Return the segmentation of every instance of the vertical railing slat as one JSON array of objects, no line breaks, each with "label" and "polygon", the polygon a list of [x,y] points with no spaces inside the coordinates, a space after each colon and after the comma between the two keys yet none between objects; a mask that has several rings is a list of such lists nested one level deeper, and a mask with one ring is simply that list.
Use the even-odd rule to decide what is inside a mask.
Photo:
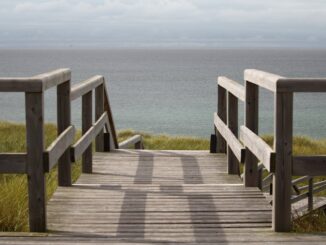
[{"label": "vertical railing slat", "polygon": [[[217,113],[221,120],[227,123],[227,110],[226,95],[227,97],[226,91],[224,88],[218,85],[218,102],[217,106],[218,108]],[[217,132],[215,132],[217,139],[217,153],[226,153],[226,141],[218,131],[219,130],[214,130]]]},{"label": "vertical railing slat", "polygon": [[[258,135],[258,116],[259,110],[258,112],[259,87],[255,84],[246,81],[245,86],[246,91],[245,110],[245,126]],[[244,183],[246,187],[258,187],[258,174],[257,167],[258,161],[254,154],[250,150],[246,148],[245,156],[244,173]]]},{"label": "vertical railing slat", "polygon": [[275,173],[273,177],[273,227],[274,231],[283,232],[290,231],[292,226],[291,221],[291,198],[292,190],[291,192],[292,182],[292,148],[293,126],[293,93],[285,93],[275,92],[275,113],[274,118],[275,122],[274,125],[275,129],[274,138],[274,148],[276,155]]},{"label": "vertical railing slat", "polygon": [[[65,129],[71,125],[71,108],[70,91],[71,87],[70,84],[70,80],[65,82],[57,86],[57,119],[58,135],[60,135]],[[71,186],[71,162],[70,151],[71,150],[67,149],[64,154],[60,157],[58,165],[58,186]]]},{"label": "vertical railing slat", "polygon": [[[92,99],[92,91],[89,92],[82,96],[82,134],[86,133],[92,125],[93,110],[92,107],[93,106]],[[92,144],[90,144],[90,145],[85,151],[82,155],[82,172],[85,173],[92,173]]]},{"label": "vertical railing slat", "polygon": [[[227,94],[227,124],[232,133],[237,137],[238,137],[238,99],[234,95],[229,92]],[[239,162],[236,157],[232,151],[230,147],[227,147],[228,167],[228,173],[231,174],[240,174],[239,166]]]},{"label": "vertical railing slat", "polygon": [[28,188],[29,202],[29,224],[31,232],[46,232],[46,190],[44,169],[43,162],[44,140],[44,130],[43,126],[44,120],[44,98],[43,91],[39,93],[25,93],[26,126],[27,161]]},{"label": "vertical railing slat", "polygon": [[[100,118],[104,112],[104,85],[102,84],[95,89],[95,116],[96,120]],[[96,151],[101,152],[105,151],[104,150],[104,130],[102,130],[97,136],[95,141],[96,145]]]}]

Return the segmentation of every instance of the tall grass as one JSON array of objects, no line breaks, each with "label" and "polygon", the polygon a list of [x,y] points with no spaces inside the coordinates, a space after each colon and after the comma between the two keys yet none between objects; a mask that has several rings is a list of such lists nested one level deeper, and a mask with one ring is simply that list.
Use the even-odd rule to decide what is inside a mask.
[{"label": "tall grass", "polygon": [[[27,180],[26,175],[0,174],[0,231],[29,231],[28,222],[28,203]],[[5,122],[0,122],[0,152],[26,152],[25,126],[24,125]],[[52,195],[57,187],[57,170],[55,167],[50,173],[46,174],[46,189],[47,201]],[[50,145],[57,135],[56,127],[51,124],[46,124],[44,129],[45,131],[45,144],[46,146]],[[72,176],[73,180],[76,180],[80,174],[80,164],[73,164],[72,171]]]},{"label": "tall grass", "polygon": [[[28,231],[28,204],[27,181],[26,175],[12,175],[0,174],[0,231]],[[166,135],[153,135],[144,133],[140,133],[144,138],[144,144],[146,149],[161,150],[209,150],[209,140],[191,137],[174,137]],[[25,141],[25,129],[24,125],[5,122],[0,122],[0,152],[24,152],[26,148]],[[294,140],[294,154],[300,155],[326,154],[326,140],[312,140],[305,137],[296,137]],[[295,221],[294,227],[296,231],[326,231],[326,216],[321,210],[311,215],[302,218]],[[55,167],[50,173],[46,175],[47,200],[51,197],[57,187],[57,170]],[[56,126],[49,124],[45,124],[45,145],[48,146],[56,137]],[[131,130],[119,131],[119,142],[138,133]],[[80,162],[73,164],[72,175],[75,181],[80,174],[81,170]],[[269,136],[264,136],[265,141],[271,144],[273,139]]]}]

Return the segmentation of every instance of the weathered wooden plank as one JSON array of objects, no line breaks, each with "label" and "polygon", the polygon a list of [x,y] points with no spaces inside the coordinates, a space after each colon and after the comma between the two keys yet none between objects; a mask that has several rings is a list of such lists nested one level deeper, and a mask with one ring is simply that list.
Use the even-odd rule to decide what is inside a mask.
[{"label": "weathered wooden plank", "polygon": [[84,81],[78,83],[74,85],[71,89],[71,99],[72,101],[90,92],[102,84],[103,84],[104,80],[104,76],[100,76],[96,75],[98,76],[94,76]]},{"label": "weathered wooden plank", "polygon": [[29,78],[19,77],[13,78],[5,77],[1,77],[0,80],[0,91],[3,92],[39,92],[43,91],[43,83],[41,79],[37,78]]},{"label": "weathered wooden plank", "polygon": [[113,118],[113,116],[110,104],[106,83],[104,81],[104,110],[107,112],[109,121],[109,128],[111,129],[106,131],[110,131],[110,137],[111,135],[112,144],[110,141],[111,148],[114,149],[114,148],[118,149],[119,146],[118,143],[117,135]]},{"label": "weathered wooden plank", "polygon": [[70,69],[60,69],[49,72],[31,77],[20,77],[6,78],[4,77],[0,78],[0,91],[3,92],[41,92],[49,88],[70,80],[71,74]]},{"label": "weathered wooden plank", "polygon": [[[57,131],[58,136],[66,130],[71,124],[71,106],[70,95],[71,83],[69,79],[68,81],[62,83],[57,86]],[[67,148],[65,152],[60,156],[58,163],[58,186],[71,186],[71,162],[70,149]],[[56,79],[63,79],[69,77],[64,77],[64,72],[62,75],[58,75],[58,77],[53,77]],[[70,77],[70,72],[69,75]]]},{"label": "weathered wooden plank", "polygon": [[0,153],[0,173],[16,173],[18,174],[27,173],[26,170],[26,157],[27,157],[26,153]]},{"label": "weathered wooden plank", "polygon": [[274,92],[276,92],[277,88],[277,85],[279,80],[285,78],[278,75],[262,71],[254,69],[246,69],[244,72],[244,77],[245,81],[248,81],[254,84]]},{"label": "weathered wooden plank", "polygon": [[326,92],[326,78],[283,78],[278,80],[277,85],[277,91],[280,92]]},{"label": "weathered wooden plank", "polygon": [[292,223],[291,216],[291,194],[292,182],[291,184],[292,176],[292,148],[293,126],[293,93],[275,93],[275,113],[274,117],[275,123],[275,136],[274,147],[276,154],[275,169],[275,173],[273,177],[273,230],[282,232],[291,230]]},{"label": "weathered wooden plank", "polygon": [[[82,96],[82,133],[83,135],[92,127],[93,119],[92,121],[93,115],[93,110],[92,91],[88,92]],[[85,173],[92,173],[93,165],[92,167],[93,162],[92,155],[92,142],[91,142],[88,147],[89,148],[86,148],[82,155],[82,172]]]},{"label": "weathered wooden plank", "polygon": [[119,149],[127,149],[131,147],[135,148],[136,144],[140,142],[141,144],[142,142],[142,136],[140,135],[135,135],[131,137],[120,143],[119,144]]},{"label": "weathered wooden plank", "polygon": [[42,232],[46,231],[46,195],[46,191],[43,160],[44,142],[44,131],[43,127],[44,119],[44,93],[25,93],[26,128],[27,158],[26,157],[27,164],[28,184],[29,206],[29,223],[30,231],[35,232]]},{"label": "weathered wooden plank", "polygon": [[71,70],[67,68],[61,68],[63,69],[58,69],[50,72],[41,74],[34,77],[35,78],[41,79],[43,84],[43,90],[46,90],[52,87],[57,86],[61,84],[71,80]]},{"label": "weathered wooden plank", "polygon": [[54,167],[58,160],[62,155],[70,146],[73,142],[75,133],[75,129],[74,126],[69,126],[66,130],[62,132],[56,140],[48,147],[44,153],[44,170],[47,172],[51,170]]},{"label": "weathered wooden plank", "polygon": [[242,101],[245,101],[245,87],[237,82],[230,79],[226,77],[218,77],[218,82],[217,80],[218,85],[219,85],[225,89],[234,96]]},{"label": "weathered wooden plank", "polygon": [[[104,109],[104,85],[102,84],[95,88],[95,120],[97,120],[103,115]],[[102,128],[96,135],[95,141],[95,145],[96,151],[103,152],[104,150],[104,129]],[[106,115],[108,116],[107,112]]]},{"label": "weathered wooden plank", "polygon": [[[218,95],[217,102],[217,114],[219,117],[224,123],[225,125],[227,122],[227,100],[226,102],[227,97],[226,90],[222,87],[218,85],[217,88]],[[216,133],[217,141],[217,153],[226,153],[226,149],[227,145],[226,146],[226,141],[220,133],[218,131],[214,133]]]},{"label": "weathered wooden plank", "polygon": [[232,150],[235,156],[238,160],[238,161],[242,162],[244,161],[245,151],[244,147],[243,146],[240,142],[235,136],[232,132],[219,117],[215,112],[214,115],[214,124],[215,126],[218,130],[223,138],[227,141],[228,145]]},{"label": "weathered wooden plank", "polygon": [[275,153],[271,147],[261,138],[246,127],[241,125],[240,130],[240,139],[247,148],[262,162],[267,171],[272,172],[276,171],[275,170]]},{"label": "weathered wooden plank", "polygon": [[93,125],[72,147],[72,149],[71,151],[73,155],[72,159],[74,160],[72,161],[76,161],[81,155],[87,149],[91,143],[95,138],[98,133],[102,130],[106,123],[108,123],[107,113],[105,111],[102,115]]},{"label": "weathered wooden plank", "polygon": [[[229,92],[228,91],[227,100],[227,125],[230,130],[234,135],[237,139],[238,137],[238,99],[234,95]],[[228,165],[228,173],[231,174],[235,174],[239,175],[240,173],[240,166],[239,166],[241,159],[243,163],[244,159],[240,157],[240,162],[237,158],[233,152],[230,146],[228,145],[227,151]],[[244,155],[245,153],[245,149],[243,147],[242,151]]]},{"label": "weathered wooden plank", "polygon": [[326,156],[294,156],[292,159],[292,175],[297,176],[309,175],[310,176],[322,176],[326,175]]},{"label": "weathered wooden plank", "polygon": [[[258,108],[259,102],[259,88],[257,85],[250,82],[246,80],[245,83],[246,92],[245,111],[245,126],[249,129],[256,134],[258,134],[258,122],[259,106]],[[244,183],[246,187],[253,186],[258,186],[258,172],[257,167],[258,161],[254,154],[246,147],[245,153],[245,157],[244,172]]]}]

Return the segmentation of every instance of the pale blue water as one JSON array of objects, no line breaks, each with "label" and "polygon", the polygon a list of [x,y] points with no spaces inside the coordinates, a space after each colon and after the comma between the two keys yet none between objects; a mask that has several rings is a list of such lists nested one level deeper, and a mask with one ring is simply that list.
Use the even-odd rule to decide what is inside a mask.
[{"label": "pale blue water", "polygon": [[[212,115],[216,108],[216,76],[223,75],[242,82],[243,70],[247,68],[253,68],[260,69],[285,76],[308,77],[326,77],[326,50],[233,49],[169,50],[158,49],[134,50],[0,50],[0,76],[28,76],[63,67],[70,67],[73,72],[73,83],[87,78],[96,74],[104,75],[107,80],[112,108],[118,130],[129,128],[154,133],[163,133],[177,135],[188,135],[204,137],[209,137],[213,127]],[[326,137],[326,94],[300,94],[295,96],[294,130],[295,134],[301,134],[319,138]],[[0,120],[24,122],[24,109],[24,98],[22,94],[16,94],[0,93]],[[272,132],[273,105],[272,94],[266,91],[261,91],[260,110],[260,134]],[[56,121],[54,89],[46,93],[46,120],[52,122]],[[73,105],[73,122],[80,127],[80,101],[75,101]],[[243,110],[242,104],[240,110],[241,114]],[[240,121],[244,121],[241,115]]]}]

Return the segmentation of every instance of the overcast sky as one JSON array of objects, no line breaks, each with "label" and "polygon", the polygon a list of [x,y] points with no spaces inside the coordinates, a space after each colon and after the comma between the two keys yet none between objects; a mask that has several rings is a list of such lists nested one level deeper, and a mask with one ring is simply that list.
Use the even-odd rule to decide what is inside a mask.
[{"label": "overcast sky", "polygon": [[23,47],[44,46],[79,47],[83,46],[94,47],[106,46],[137,47],[148,46],[239,47],[246,46],[275,47],[279,46],[308,47],[326,47],[326,0],[276,0],[272,1],[254,0],[19,0],[0,0],[0,47]]}]

